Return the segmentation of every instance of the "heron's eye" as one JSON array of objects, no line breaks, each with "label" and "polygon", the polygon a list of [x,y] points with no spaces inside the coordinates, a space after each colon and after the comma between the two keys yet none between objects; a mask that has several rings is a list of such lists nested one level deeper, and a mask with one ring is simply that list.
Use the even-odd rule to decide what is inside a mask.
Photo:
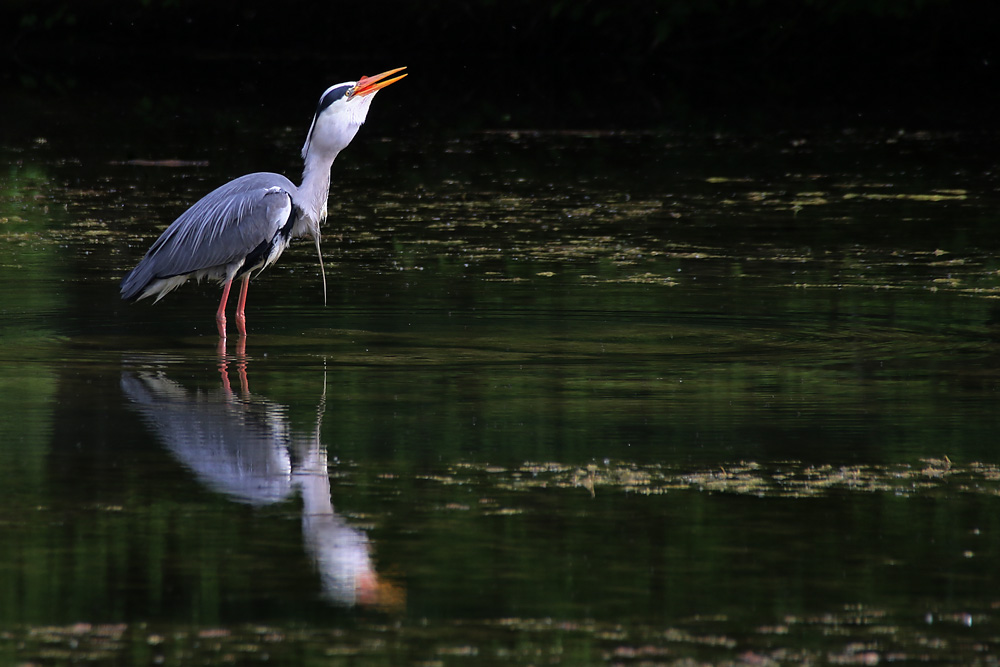
[{"label": "heron's eye", "polygon": [[353,87],[346,92],[345,96],[348,100],[349,99],[354,96],[355,92],[355,88]]}]

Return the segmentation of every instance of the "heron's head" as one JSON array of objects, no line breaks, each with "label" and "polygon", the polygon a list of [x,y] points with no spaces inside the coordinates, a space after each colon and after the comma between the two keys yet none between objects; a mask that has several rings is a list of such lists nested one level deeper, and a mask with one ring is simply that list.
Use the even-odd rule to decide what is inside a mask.
[{"label": "heron's head", "polygon": [[331,86],[321,95],[314,118],[302,150],[303,159],[310,150],[331,151],[335,154],[342,150],[350,143],[365,120],[371,101],[379,90],[405,77],[406,73],[393,77],[392,75],[406,69],[401,67],[371,77],[363,76],[360,80],[341,83]]}]

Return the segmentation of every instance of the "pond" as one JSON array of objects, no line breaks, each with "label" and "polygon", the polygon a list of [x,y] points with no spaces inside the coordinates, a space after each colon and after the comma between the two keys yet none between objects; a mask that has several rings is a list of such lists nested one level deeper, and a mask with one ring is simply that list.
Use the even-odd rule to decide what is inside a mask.
[{"label": "pond", "polygon": [[657,132],[419,131],[377,113],[336,164],[324,248],[329,296],[326,306],[312,245],[296,244],[250,289],[247,339],[219,346],[214,319],[219,287],[189,283],[156,305],[121,303],[117,284],[164,227],[198,197],[230,178],[255,169],[299,173],[296,154],[306,128],[258,118],[250,108],[212,118],[204,130],[178,104],[137,129],[115,101],[92,99],[61,124],[30,123],[31,99],[10,106],[0,199],[0,660],[13,664],[569,664],[997,662],[1000,630],[999,263],[996,251],[997,136],[986,132],[844,127],[761,132],[669,129]]}]

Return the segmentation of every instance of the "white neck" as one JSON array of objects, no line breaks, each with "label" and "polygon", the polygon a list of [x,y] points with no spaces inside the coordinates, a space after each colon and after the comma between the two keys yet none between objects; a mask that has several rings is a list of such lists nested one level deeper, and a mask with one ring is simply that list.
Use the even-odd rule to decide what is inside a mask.
[{"label": "white neck", "polygon": [[327,216],[327,209],[331,180],[331,167],[338,153],[312,147],[305,155],[305,162],[301,184],[298,189],[297,204],[301,207],[305,217],[308,221],[306,229],[317,229]]},{"label": "white neck", "polygon": [[303,151],[304,167],[302,183],[298,192],[297,203],[304,215],[292,230],[294,236],[308,235],[318,239],[320,225],[326,218],[331,179],[330,172],[333,163],[340,151],[348,146],[365,120],[374,92],[364,97],[338,100],[317,114],[307,136]]}]

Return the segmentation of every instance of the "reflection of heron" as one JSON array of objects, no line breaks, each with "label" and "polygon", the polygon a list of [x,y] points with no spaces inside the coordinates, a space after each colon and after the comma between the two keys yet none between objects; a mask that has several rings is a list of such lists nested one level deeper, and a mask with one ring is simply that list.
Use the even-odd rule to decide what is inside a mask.
[{"label": "reflection of heron", "polygon": [[142,260],[121,282],[122,299],[133,300],[154,296],[158,300],[191,278],[220,280],[224,287],[216,317],[220,338],[226,338],[225,309],[233,279],[243,277],[235,316],[239,333],[245,337],[245,302],[251,273],[266,268],[278,259],[293,238],[308,236],[314,239],[321,266],[320,225],[327,216],[331,166],[338,154],[350,143],[365,120],[375,92],[407,75],[387,78],[405,68],[398,68],[375,76],[331,86],[322,94],[302,151],[305,164],[301,186],[296,186],[284,176],[273,173],[253,173],[230,181],[203,197],[173,222],[153,244]]},{"label": "reflection of heron", "polygon": [[339,604],[361,604],[391,607],[399,604],[402,593],[389,582],[379,580],[373,564],[367,534],[347,523],[332,507],[326,448],[319,442],[323,408],[321,401],[314,432],[304,436],[290,430],[286,407],[245,391],[238,399],[226,388],[213,392],[189,391],[160,372],[123,372],[121,376],[122,389],[166,446],[205,486],[234,500],[258,506],[287,500],[297,488],[303,500],[303,529],[305,545],[320,573],[325,595]]}]

